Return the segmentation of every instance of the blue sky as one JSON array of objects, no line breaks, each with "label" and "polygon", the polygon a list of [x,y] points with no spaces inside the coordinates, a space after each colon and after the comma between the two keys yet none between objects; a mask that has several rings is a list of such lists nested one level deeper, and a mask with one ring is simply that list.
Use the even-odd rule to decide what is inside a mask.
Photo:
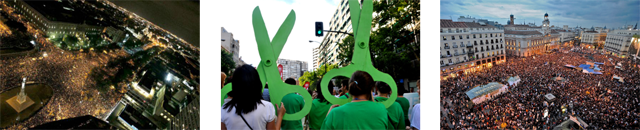
[{"label": "blue sky", "polygon": [[589,0],[585,1],[573,0],[551,0],[545,1],[541,0],[537,1],[525,0],[506,1],[490,0],[446,0],[440,1],[440,19],[451,19],[451,16],[455,22],[459,16],[469,16],[477,18],[486,19],[490,21],[496,21],[502,24],[506,24],[511,13],[516,17],[515,24],[522,24],[526,19],[526,23],[535,23],[537,25],[541,25],[545,13],[549,13],[549,18],[550,24],[556,26],[569,25],[569,27],[575,27],[579,25],[583,27],[600,27],[607,26],[607,28],[617,28],[627,24],[635,25],[640,19],[640,0]]}]

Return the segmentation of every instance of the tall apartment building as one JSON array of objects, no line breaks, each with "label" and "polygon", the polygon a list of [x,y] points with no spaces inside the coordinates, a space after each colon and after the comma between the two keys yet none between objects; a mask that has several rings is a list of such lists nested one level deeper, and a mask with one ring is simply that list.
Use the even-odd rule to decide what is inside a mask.
[{"label": "tall apartment building", "polygon": [[315,48],[313,50],[313,60],[312,65],[313,63],[313,68],[311,69],[315,69],[319,67],[318,65],[320,65],[319,61],[319,57],[320,49],[319,47]]},{"label": "tall apartment building", "polygon": [[504,62],[505,58],[504,43],[504,31],[496,27],[483,22],[475,23],[477,22],[453,22],[452,20],[444,19],[440,20],[441,27],[440,33],[441,37],[440,42],[440,52],[441,78],[453,77],[476,71],[485,67],[490,67],[498,63]]},{"label": "tall apartment building", "polygon": [[[322,41],[320,46],[318,48],[319,50],[318,55],[317,62],[314,62],[314,69],[321,66],[325,64],[339,64],[342,62],[337,58],[340,52],[339,51],[338,43],[342,42],[342,40],[348,36],[348,34],[340,33],[326,33]],[[342,0],[338,6],[338,7],[334,14],[329,23],[329,30],[353,33],[353,28],[351,22],[350,12],[348,0]]]},{"label": "tall apartment building", "polygon": [[[638,48],[637,50],[638,45],[635,45],[631,43],[635,43],[634,40],[633,35],[640,35],[640,30],[635,29],[637,30],[615,30],[606,34],[606,40],[604,46],[604,50],[608,53],[621,57],[628,57],[637,53]],[[630,49],[632,46],[637,51],[631,52]]]},{"label": "tall apartment building", "polygon": [[240,59],[239,54],[239,48],[240,48],[239,44],[239,40],[235,39],[234,40],[233,34],[228,32],[224,27],[221,27],[221,41],[222,41],[221,45],[222,49],[232,54],[233,60],[235,62],[236,66],[240,66],[244,64],[244,62]]},{"label": "tall apartment building", "polygon": [[292,60],[284,59],[278,59],[277,62],[277,64],[281,64],[283,66],[283,70],[282,74],[284,79],[289,78],[293,78],[297,80],[300,77],[304,74],[304,72],[308,71],[308,63],[305,61]]},{"label": "tall apartment building", "polygon": [[508,55],[513,56],[522,56],[527,57],[546,52],[559,47],[561,34],[557,31],[551,29],[550,22],[548,18],[548,14],[545,13],[543,22],[543,25],[538,27],[537,26],[523,25],[509,25],[505,26],[505,39],[507,48],[506,50]]}]

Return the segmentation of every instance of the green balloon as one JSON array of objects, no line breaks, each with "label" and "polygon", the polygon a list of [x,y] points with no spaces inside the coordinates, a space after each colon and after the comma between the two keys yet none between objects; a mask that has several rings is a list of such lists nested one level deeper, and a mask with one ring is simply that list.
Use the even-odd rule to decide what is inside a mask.
[{"label": "green balloon", "polygon": [[[397,87],[393,78],[388,74],[377,70],[372,64],[369,49],[369,41],[371,26],[373,7],[372,1],[363,1],[361,10],[358,0],[350,0],[349,5],[351,16],[352,27],[354,27],[355,45],[352,60],[350,65],[337,69],[333,69],[326,73],[322,79],[321,88],[322,93],[330,93],[328,89],[328,84],[332,78],[340,76],[350,77],[355,71],[363,71],[369,73],[372,77],[374,81],[381,81],[387,83],[392,90],[392,93],[387,101],[379,102],[383,104],[388,108],[394,103],[397,96]],[[340,99],[328,94],[324,95],[325,99],[333,104],[343,105],[351,101],[354,98],[344,99]]]}]

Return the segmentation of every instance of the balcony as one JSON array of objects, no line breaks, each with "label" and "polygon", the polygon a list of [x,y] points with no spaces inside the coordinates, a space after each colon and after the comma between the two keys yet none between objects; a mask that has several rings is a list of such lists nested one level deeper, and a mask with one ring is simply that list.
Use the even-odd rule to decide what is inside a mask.
[{"label": "balcony", "polygon": [[453,48],[458,48],[458,46],[456,45],[454,45]]},{"label": "balcony", "polygon": [[444,49],[450,49],[450,47],[449,46],[445,46]]},{"label": "balcony", "polygon": [[466,47],[469,48],[473,47],[473,44],[466,44]]},{"label": "balcony", "polygon": [[468,51],[467,54],[474,54],[474,52],[472,51]]}]

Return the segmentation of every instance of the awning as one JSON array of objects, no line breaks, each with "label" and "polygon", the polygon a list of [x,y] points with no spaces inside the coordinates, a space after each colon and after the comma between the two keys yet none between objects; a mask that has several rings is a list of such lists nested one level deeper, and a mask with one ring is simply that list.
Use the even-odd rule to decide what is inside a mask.
[{"label": "awning", "polygon": [[565,67],[574,68],[575,68],[575,66],[567,64],[566,63]]},{"label": "awning", "polygon": [[484,85],[479,86],[472,89],[466,92],[466,93],[469,98],[469,99],[473,99],[479,96],[481,96],[499,89],[503,87],[505,85],[500,84],[496,82],[491,82],[491,83]]}]

